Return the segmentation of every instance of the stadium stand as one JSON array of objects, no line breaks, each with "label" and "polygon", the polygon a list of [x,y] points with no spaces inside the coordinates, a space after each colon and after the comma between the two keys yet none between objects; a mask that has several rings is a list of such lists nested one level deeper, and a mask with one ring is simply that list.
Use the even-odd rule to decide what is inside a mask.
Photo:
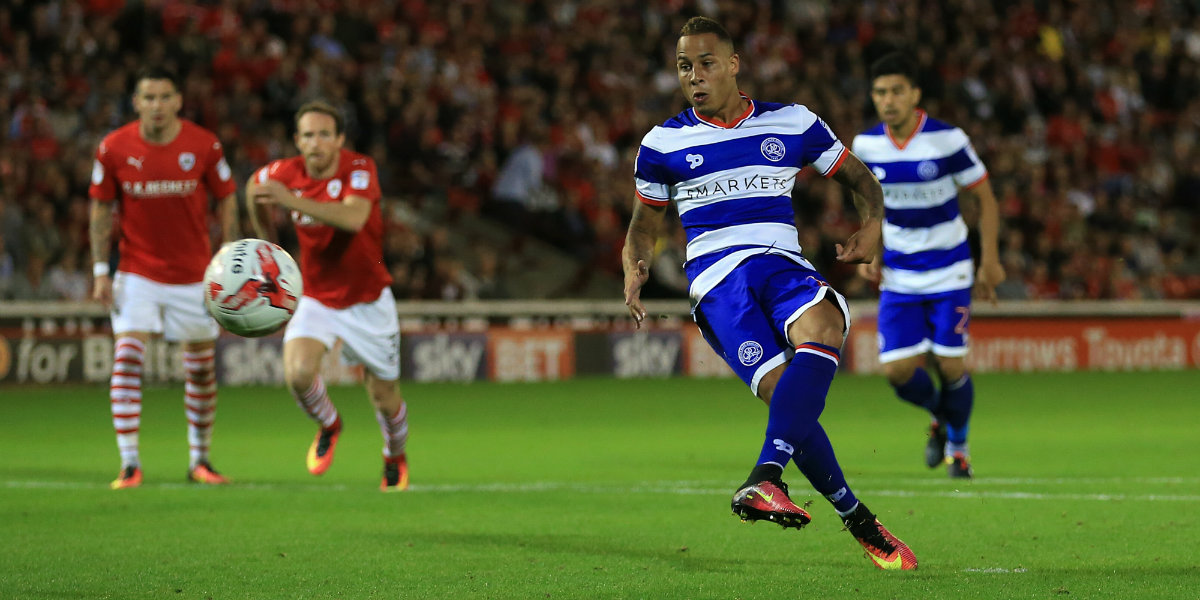
[{"label": "stadium stand", "polygon": [[[934,114],[967,130],[989,168],[1003,214],[1002,254],[1010,278],[999,291],[1005,299],[1200,299],[1200,9],[1193,3],[1154,0],[856,3],[801,0],[746,3],[716,0],[527,0],[500,2],[285,0],[16,0],[0,8],[0,299],[78,298],[89,291],[86,192],[95,145],[106,132],[130,119],[129,93],[131,74],[145,62],[171,65],[184,77],[184,116],[218,133],[241,181],[258,165],[292,152],[289,115],[302,102],[319,96],[335,102],[348,116],[348,145],[377,158],[389,225],[387,255],[400,299],[619,297],[619,254],[633,199],[632,160],[642,133],[685,106],[669,63],[679,25],[694,13],[718,16],[731,30],[743,55],[745,91],[754,97],[808,104],[846,141],[871,120],[866,69],[869,60],[896,46],[914,50],[924,71],[924,105]],[[837,187],[808,174],[794,195],[805,253],[851,298],[874,294],[850,269],[832,263],[832,246],[853,230],[857,217]],[[679,297],[677,232],[667,231],[651,296]]]}]

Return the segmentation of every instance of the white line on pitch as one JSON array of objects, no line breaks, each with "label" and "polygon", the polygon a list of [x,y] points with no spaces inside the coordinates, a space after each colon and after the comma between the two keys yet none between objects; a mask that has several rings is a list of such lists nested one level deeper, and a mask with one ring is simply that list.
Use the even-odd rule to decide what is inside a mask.
[{"label": "white line on pitch", "polygon": [[[412,493],[438,493],[455,492],[478,493],[526,493],[552,491],[563,491],[594,494],[623,494],[648,492],[682,495],[727,495],[733,492],[728,486],[695,485],[700,482],[669,481],[649,482],[633,485],[600,485],[564,482],[543,481],[541,482],[473,484],[413,484],[408,491]],[[1132,501],[1170,502],[1200,502],[1200,495],[1156,494],[1054,493],[1012,491],[945,490],[941,491],[926,490],[876,489],[862,485],[858,490],[863,496],[914,497],[932,497],[962,499],[1035,500]],[[358,485],[334,484],[235,483],[229,489],[276,491],[316,491],[339,492],[372,488],[373,484]],[[4,481],[2,487],[32,489],[102,489],[108,486],[99,482],[47,481]],[[182,483],[159,483],[147,482],[142,486],[157,489],[200,489],[204,486]]]}]

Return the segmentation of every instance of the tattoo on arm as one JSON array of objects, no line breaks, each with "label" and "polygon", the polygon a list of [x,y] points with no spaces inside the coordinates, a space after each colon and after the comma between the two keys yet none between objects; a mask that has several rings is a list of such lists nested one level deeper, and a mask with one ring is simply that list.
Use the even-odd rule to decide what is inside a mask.
[{"label": "tattoo on arm", "polygon": [[93,261],[106,263],[109,261],[113,220],[113,208],[110,204],[92,200],[91,204],[89,225],[90,243]]},{"label": "tattoo on arm", "polygon": [[663,218],[666,212],[666,207],[654,207],[639,202],[635,207],[628,229],[625,248],[623,253],[627,267],[635,267],[638,260],[646,260],[648,264],[653,256],[653,252]]},{"label": "tattoo on arm", "polygon": [[839,169],[834,175],[834,179],[852,190],[856,207],[863,221],[874,220],[882,220],[884,215],[882,188],[872,172],[854,155],[850,154]]}]

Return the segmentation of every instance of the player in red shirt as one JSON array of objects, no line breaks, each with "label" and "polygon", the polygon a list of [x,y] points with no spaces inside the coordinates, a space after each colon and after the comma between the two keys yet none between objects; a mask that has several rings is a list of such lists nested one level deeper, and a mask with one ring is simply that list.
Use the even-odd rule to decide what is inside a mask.
[{"label": "player in red shirt", "polygon": [[[239,237],[235,184],[216,135],[178,116],[182,100],[176,76],[163,68],[147,68],[138,73],[132,102],[139,119],[108,134],[97,148],[89,193],[91,199],[90,234],[94,265],[94,299],[110,307],[115,346],[110,392],[111,408],[122,464],[119,477],[110,485],[114,489],[137,487],[142,481],[138,445],[141,405],[141,374],[146,343],[152,334],[183,343],[185,377],[185,402],[190,450],[188,480],[205,484],[224,484],[228,481],[213,469],[207,458],[216,403],[215,342],[220,329],[203,307],[202,276],[212,254],[209,238],[210,196],[219,200],[219,218],[226,243]],[[120,215],[118,268],[114,276],[109,275],[114,211]]]},{"label": "player in red shirt", "polygon": [[308,470],[317,476],[329,469],[342,425],[341,418],[329,398],[319,373],[324,355],[340,338],[345,361],[364,365],[365,381],[384,438],[382,491],[406,490],[408,477],[405,449],[407,434],[406,405],[398,389],[400,334],[395,302],[390,289],[391,277],[383,262],[381,196],[376,168],[372,158],[344,149],[343,119],[337,109],[323,102],[311,102],[300,107],[295,116],[295,142],[302,155],[273,162],[258,170],[247,183],[246,197],[254,203],[250,211],[257,236],[267,238],[258,209],[275,204],[289,210],[297,231],[304,293],[284,335],[284,379],[297,402],[320,427],[307,455]]}]

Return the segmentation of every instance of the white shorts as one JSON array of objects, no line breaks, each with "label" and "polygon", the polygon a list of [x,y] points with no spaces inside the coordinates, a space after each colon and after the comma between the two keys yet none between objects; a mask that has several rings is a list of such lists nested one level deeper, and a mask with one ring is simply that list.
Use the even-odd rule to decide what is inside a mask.
[{"label": "white shorts", "polygon": [[400,346],[400,333],[395,301],[390,288],[385,287],[377,300],[357,304],[341,309],[328,307],[316,299],[306,296],[301,296],[295,313],[287,325],[284,336],[284,342],[298,338],[310,338],[319,341],[328,349],[333,347],[337,338],[342,340],[342,357],[350,365],[362,365],[379,379],[389,381],[398,379],[400,374],[399,352]]},{"label": "white shorts", "polygon": [[111,321],[114,334],[130,332],[148,332],[162,335],[169,341],[200,341],[215,340],[219,334],[219,328],[216,322],[205,310],[203,300],[203,286],[201,282],[186,284],[163,284],[133,273],[117,271],[113,279],[113,303],[111,311]]}]

